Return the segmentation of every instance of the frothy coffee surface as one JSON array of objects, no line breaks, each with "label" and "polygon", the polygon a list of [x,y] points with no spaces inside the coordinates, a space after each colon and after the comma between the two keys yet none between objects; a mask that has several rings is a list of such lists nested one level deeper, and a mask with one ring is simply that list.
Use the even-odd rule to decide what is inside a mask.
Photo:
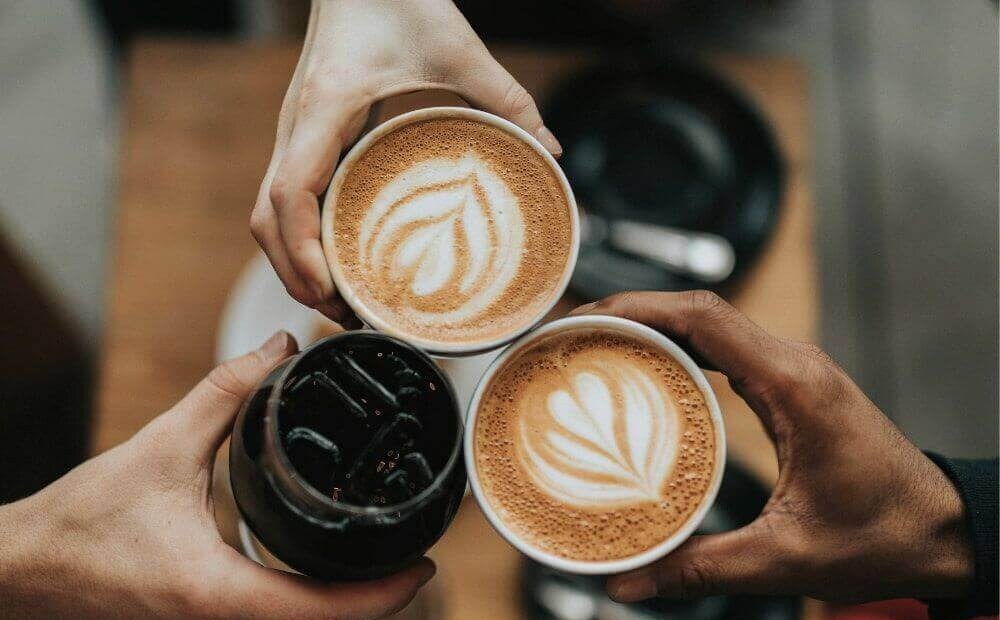
[{"label": "frothy coffee surface", "polygon": [[634,556],[666,540],[679,529],[699,506],[711,483],[715,461],[715,436],[709,408],[691,376],[668,354],[634,337],[609,329],[572,329],[546,337],[511,359],[493,378],[480,402],[474,432],[474,456],[482,490],[500,519],[526,543],[543,551],[572,560],[605,561]]},{"label": "frothy coffee surface", "polygon": [[358,297],[370,311],[402,334],[445,343],[472,343],[503,337],[528,325],[550,304],[569,261],[572,243],[570,204],[554,171],[534,149],[506,131],[478,121],[453,117],[413,122],[382,137],[354,162],[341,185],[334,212],[335,260]]}]

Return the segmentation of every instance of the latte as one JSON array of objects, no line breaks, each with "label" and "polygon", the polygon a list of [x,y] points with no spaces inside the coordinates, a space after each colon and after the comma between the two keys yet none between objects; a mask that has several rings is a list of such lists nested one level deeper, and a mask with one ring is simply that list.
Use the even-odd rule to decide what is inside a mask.
[{"label": "latte", "polygon": [[529,547],[559,558],[585,562],[602,562],[631,558],[667,541],[691,520],[717,488],[717,436],[712,411],[705,395],[682,365],[662,347],[640,336],[610,326],[571,328],[544,335],[504,360],[481,392],[471,430],[474,468],[482,498],[511,534]]},{"label": "latte", "polygon": [[376,327],[414,341],[433,351],[453,347],[475,350],[501,344],[534,325],[562,293],[576,254],[576,211],[567,184],[553,161],[501,122],[484,122],[482,113],[458,110],[437,115],[425,114],[374,137],[355,158],[350,155],[332,185],[324,221],[324,247],[339,289],[362,318]]}]

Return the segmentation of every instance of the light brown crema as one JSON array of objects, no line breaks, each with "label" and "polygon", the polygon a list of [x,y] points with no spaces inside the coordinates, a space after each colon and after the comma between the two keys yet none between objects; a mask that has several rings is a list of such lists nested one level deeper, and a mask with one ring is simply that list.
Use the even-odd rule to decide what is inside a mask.
[{"label": "light brown crema", "polygon": [[666,352],[631,335],[608,329],[574,328],[547,336],[506,362],[487,387],[479,405],[474,431],[474,457],[481,487],[491,507],[507,527],[530,546],[560,557],[582,561],[605,561],[632,557],[666,540],[683,525],[702,502],[712,480],[715,463],[715,435],[710,412],[703,395],[689,374]]},{"label": "light brown crema", "polygon": [[[531,324],[552,303],[569,259],[572,243],[570,204],[555,172],[535,150],[515,136],[489,124],[467,119],[446,118],[418,121],[399,128],[380,138],[349,168],[336,199],[333,228],[336,261],[359,299],[371,312],[401,334],[449,344],[473,343],[505,337]],[[429,163],[438,168],[422,177],[417,173]]]}]

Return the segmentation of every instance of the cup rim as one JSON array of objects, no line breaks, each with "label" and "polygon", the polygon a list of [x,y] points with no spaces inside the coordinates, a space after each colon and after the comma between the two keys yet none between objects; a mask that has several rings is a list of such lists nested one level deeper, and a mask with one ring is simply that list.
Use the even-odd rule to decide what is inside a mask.
[{"label": "cup rim", "polygon": [[[567,178],[555,159],[535,137],[508,120],[481,110],[454,106],[438,106],[414,110],[394,117],[380,124],[359,140],[341,160],[328,187],[323,203],[321,218],[321,239],[326,262],[338,292],[364,323],[381,332],[403,339],[433,355],[451,357],[476,355],[497,349],[515,340],[536,326],[558,302],[567,288],[577,261],[580,242],[580,227],[577,203]],[[395,328],[370,309],[359,297],[344,274],[337,260],[333,231],[336,200],[347,173],[358,158],[376,141],[400,127],[420,121],[441,118],[462,118],[489,124],[517,137],[540,155],[554,173],[566,198],[571,224],[571,242],[566,264],[558,282],[551,290],[551,297],[530,320],[518,329],[489,340],[472,343],[446,342],[418,336]]]},{"label": "cup rim", "polygon": [[[723,419],[716,396],[703,372],[683,349],[666,336],[638,322],[608,315],[586,315],[560,318],[545,325],[524,336],[505,350],[488,368],[480,380],[467,410],[463,446],[468,481],[477,503],[491,525],[505,540],[533,560],[561,571],[587,575],[603,575],[625,572],[650,564],[671,552],[689,538],[701,523],[714,503],[721,485],[726,462],[726,437]],[[681,527],[663,541],[636,555],[612,560],[590,561],[568,559],[536,548],[521,538],[506,525],[490,504],[481,486],[475,456],[475,433],[479,404],[486,389],[499,370],[512,358],[525,348],[542,338],[562,331],[595,328],[611,329],[640,337],[664,350],[684,368],[701,391],[708,406],[714,429],[716,466],[710,484],[698,507]]]},{"label": "cup rim", "polygon": [[[372,518],[384,517],[406,512],[424,503],[440,491],[462,461],[461,453],[464,445],[464,422],[460,405],[451,381],[436,363],[423,350],[392,336],[364,330],[353,330],[330,335],[312,343],[290,360],[268,392],[264,422],[264,439],[271,456],[265,458],[275,459],[282,472],[296,472],[294,475],[269,475],[271,485],[281,485],[285,492],[289,492],[298,500],[309,504],[324,515],[315,522],[332,522],[344,516]],[[369,338],[378,339],[413,353],[424,362],[435,375],[436,380],[445,392],[456,420],[456,440],[445,463],[427,488],[402,502],[380,506],[367,506],[336,500],[322,493],[297,473],[280,438],[281,395],[289,379],[306,359],[326,348],[340,345],[340,341],[352,338]],[[275,491],[282,491],[275,486]]]}]

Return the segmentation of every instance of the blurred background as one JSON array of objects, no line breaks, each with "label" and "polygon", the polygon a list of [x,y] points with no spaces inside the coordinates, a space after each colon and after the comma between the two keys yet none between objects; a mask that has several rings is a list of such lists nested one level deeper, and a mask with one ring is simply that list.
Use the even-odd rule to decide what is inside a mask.
[{"label": "blurred background", "polygon": [[[996,4],[983,0],[774,0],[749,3],[634,0],[619,2],[554,0],[539,7],[533,2],[460,2],[464,12],[489,45],[511,43],[549,49],[579,47],[681,55],[701,50],[793,58],[803,66],[807,81],[808,165],[815,205],[813,232],[819,271],[821,343],[917,445],[955,456],[989,456],[998,451],[998,33]],[[37,489],[86,456],[96,374],[107,324],[108,278],[115,264],[119,146],[131,49],[145,37],[239,41],[257,44],[298,41],[306,20],[309,2],[285,0],[174,1],[170,2],[0,0],[0,435],[0,502]],[[164,290],[159,304],[169,314],[174,291]]]}]

